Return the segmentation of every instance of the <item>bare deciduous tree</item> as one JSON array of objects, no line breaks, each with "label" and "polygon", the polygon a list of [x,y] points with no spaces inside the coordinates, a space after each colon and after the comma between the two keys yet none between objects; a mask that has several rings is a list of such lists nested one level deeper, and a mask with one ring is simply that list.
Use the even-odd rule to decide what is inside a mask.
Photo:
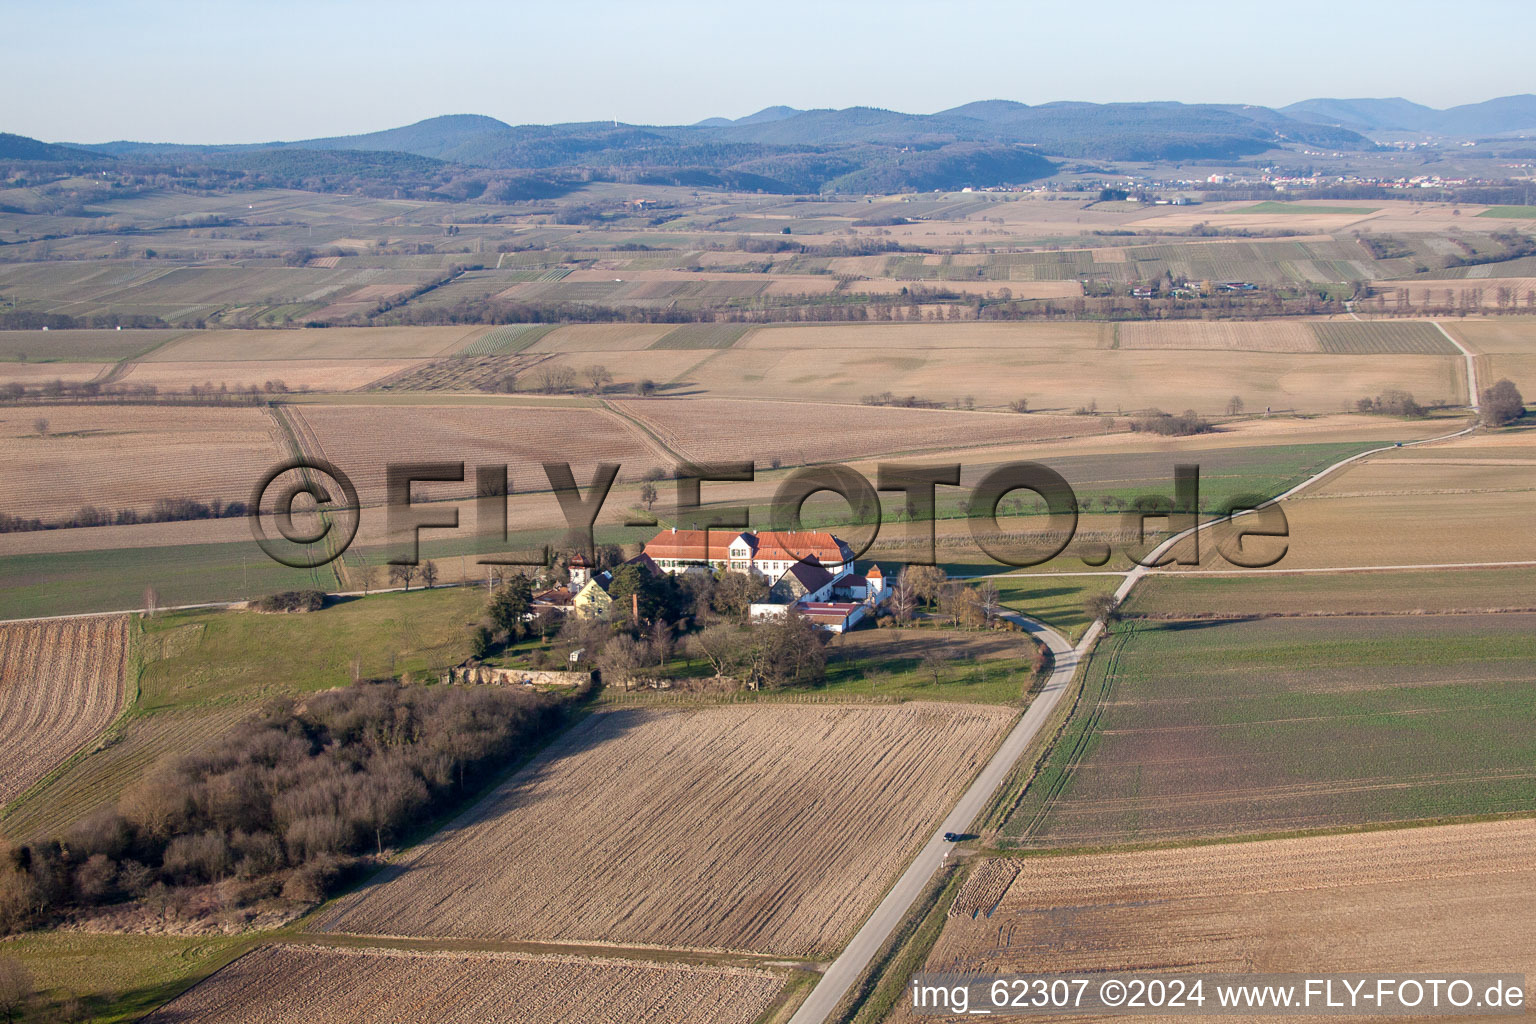
[{"label": "bare deciduous tree", "polygon": [[404,590],[408,591],[411,583],[418,571],[418,566],[410,564],[391,564],[389,571],[389,582],[402,584]]}]

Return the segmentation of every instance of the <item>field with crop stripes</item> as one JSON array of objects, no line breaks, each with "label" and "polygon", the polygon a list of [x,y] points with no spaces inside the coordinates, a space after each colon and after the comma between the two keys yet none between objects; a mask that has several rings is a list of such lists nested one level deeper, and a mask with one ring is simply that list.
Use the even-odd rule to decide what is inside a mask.
[{"label": "field with crop stripes", "polygon": [[508,324],[492,327],[455,353],[461,356],[480,356],[513,354],[528,348],[553,329],[554,325],[530,324]]},{"label": "field with crop stripes", "polygon": [[1351,355],[1396,354],[1437,355],[1459,355],[1457,348],[1432,323],[1407,321],[1377,321],[1371,322],[1331,321],[1311,324],[1324,353]]},{"label": "field with crop stripes", "polygon": [[191,1024],[238,1021],[248,1024],[416,1024],[449,1019],[499,1024],[752,1024],[783,986],[783,978],[765,970],[490,952],[444,952],[277,945],[265,945],[250,952],[143,1020],[143,1024]]},{"label": "field with crop stripes", "polygon": [[589,941],[809,955],[830,953],[848,937],[985,758],[1014,713],[986,706],[913,702],[894,706],[723,706],[688,712],[611,711],[593,715],[460,820],[405,856],[384,880],[337,901],[318,920],[320,930],[378,935]]},{"label": "field with crop stripes", "polygon": [[1136,623],[1120,626],[1092,658],[1073,720],[1002,831],[1009,841],[1023,846],[1079,847],[1536,810],[1536,632],[1536,615],[1507,613],[1486,615],[1317,617],[1252,621]]},{"label": "field with crop stripes", "polygon": [[0,625],[0,753],[0,804],[8,803],[98,735],[111,721],[123,703],[129,624],[127,615]]}]

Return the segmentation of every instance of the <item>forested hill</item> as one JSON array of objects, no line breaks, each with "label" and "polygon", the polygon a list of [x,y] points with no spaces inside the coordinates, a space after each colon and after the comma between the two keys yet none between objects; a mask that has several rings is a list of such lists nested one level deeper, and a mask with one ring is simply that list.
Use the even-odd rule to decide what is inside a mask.
[{"label": "forested hill", "polygon": [[441,191],[443,184],[468,167],[498,173],[502,180],[490,186],[510,196],[595,180],[724,187],[782,193],[904,191],[1016,184],[1049,176],[1058,169],[1053,159],[1145,161],[1231,160],[1281,148],[1370,149],[1375,145],[1360,132],[1388,125],[1460,124],[1488,130],[1536,120],[1536,97],[1509,97],[1440,113],[1401,100],[1369,101],[1315,100],[1284,109],[1228,104],[1058,102],[1033,106],[999,99],[976,102],[928,115],[864,107],[806,110],[775,106],[738,119],[714,118],[689,126],[639,126],[611,121],[519,126],[479,114],[448,115],[369,134],[236,146],[119,142],[82,146],[48,144],[19,136],[0,136],[0,156],[15,160],[73,162],[107,159],[203,168],[280,185],[371,180],[410,192]]}]

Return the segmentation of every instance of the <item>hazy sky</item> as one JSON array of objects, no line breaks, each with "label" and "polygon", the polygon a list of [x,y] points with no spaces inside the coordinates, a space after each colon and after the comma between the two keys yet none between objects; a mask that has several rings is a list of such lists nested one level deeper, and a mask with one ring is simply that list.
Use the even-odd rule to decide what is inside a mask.
[{"label": "hazy sky", "polygon": [[252,142],[366,132],[446,113],[483,113],[513,123],[616,119],[633,123],[686,124],[710,116],[740,116],[774,103],[806,108],[868,105],[925,113],[979,99],[1222,101],[1277,106],[1313,96],[1403,96],[1438,108],[1536,89],[1530,54],[1529,0],[1261,2],[1195,3],[1047,2],[821,2],[695,3],[633,0],[542,3],[305,2],[10,0],[0,50],[0,129],[54,141]]}]

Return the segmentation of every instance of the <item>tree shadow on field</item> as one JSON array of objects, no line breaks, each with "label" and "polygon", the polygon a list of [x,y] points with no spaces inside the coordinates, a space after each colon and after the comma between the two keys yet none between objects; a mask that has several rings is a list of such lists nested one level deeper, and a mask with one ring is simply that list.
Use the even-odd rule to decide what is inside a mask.
[{"label": "tree shadow on field", "polygon": [[656,394],[668,397],[684,397],[704,394],[705,390],[697,382],[689,381],[674,381],[665,383],[657,383],[656,388]]},{"label": "tree shadow on field", "polygon": [[1036,589],[1020,590],[1014,595],[1015,599],[1022,598],[1034,598],[1057,597],[1081,593],[1080,589],[1075,587],[1059,586],[1055,587],[1047,587]]},{"label": "tree shadow on field", "polygon": [[1207,629],[1243,623],[1262,621],[1267,617],[1258,615],[1244,615],[1231,617],[1165,621],[1155,622],[1154,628],[1163,632],[1180,632]]}]

